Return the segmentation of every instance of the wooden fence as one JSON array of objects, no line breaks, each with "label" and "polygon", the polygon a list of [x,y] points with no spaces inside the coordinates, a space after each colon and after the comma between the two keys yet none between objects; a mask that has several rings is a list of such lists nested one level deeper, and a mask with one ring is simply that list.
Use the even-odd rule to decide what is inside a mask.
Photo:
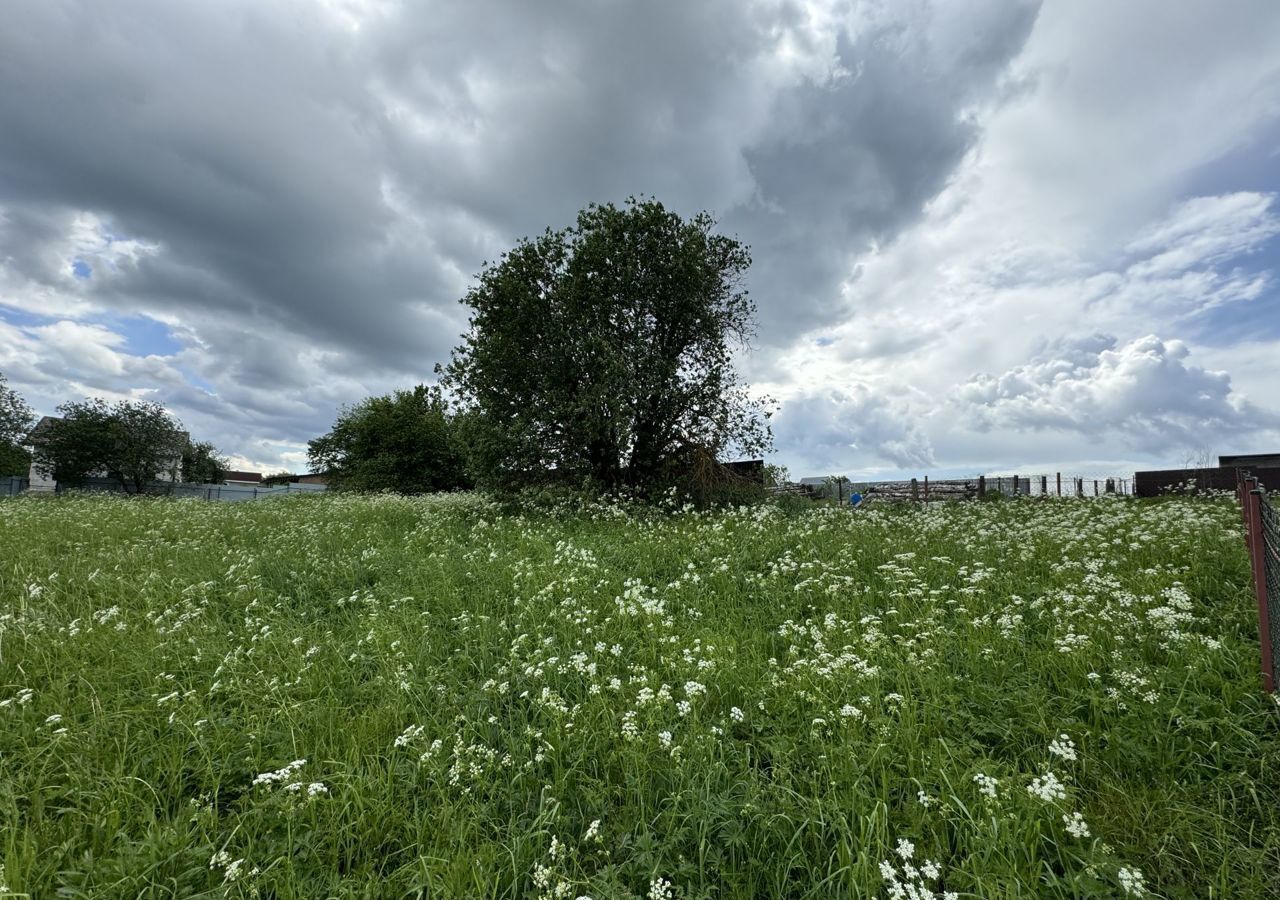
[{"label": "wooden fence", "polygon": [[1262,486],[1272,491],[1280,491],[1280,467],[1263,467],[1246,470],[1238,466],[1219,466],[1202,468],[1142,471],[1135,473],[1135,492],[1138,496],[1151,497],[1163,494],[1189,491],[1202,492],[1209,490],[1234,491],[1244,476],[1255,477]]},{"label": "wooden fence", "polygon": [[1261,672],[1264,690],[1274,692],[1276,688],[1276,672],[1277,656],[1280,652],[1280,511],[1272,502],[1266,489],[1256,476],[1240,477],[1237,487],[1237,498],[1240,502],[1250,560],[1251,576],[1258,610]]},{"label": "wooden fence", "polygon": [[1258,604],[1258,642],[1261,648],[1262,688],[1270,693],[1276,689],[1276,654],[1280,647],[1280,511],[1272,504],[1266,488],[1256,476],[1244,475],[1236,486],[1236,497],[1240,503],[1240,514],[1244,519],[1244,541],[1249,550],[1249,573],[1252,577],[1254,598]]},{"label": "wooden fence", "polygon": [[879,481],[834,480],[825,484],[791,483],[768,488],[775,495],[797,494],[843,503],[853,492],[873,500],[923,502],[978,499],[990,494],[999,494],[1010,497],[1023,496],[1097,497],[1133,493],[1133,481],[1130,477],[1066,475],[1056,473],[1030,476],[994,476],[980,475],[955,479],[931,479],[927,476],[905,480]]}]

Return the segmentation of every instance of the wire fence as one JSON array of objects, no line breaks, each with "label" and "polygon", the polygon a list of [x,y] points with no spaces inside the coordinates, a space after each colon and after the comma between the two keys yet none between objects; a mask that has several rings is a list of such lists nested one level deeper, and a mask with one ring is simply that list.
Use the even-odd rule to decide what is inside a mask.
[{"label": "wire fence", "polygon": [[1280,512],[1256,477],[1243,477],[1239,484],[1239,495],[1245,527],[1254,590],[1258,608],[1262,676],[1265,691],[1275,692],[1277,652],[1280,648]]},{"label": "wire fence", "polygon": [[997,494],[1009,497],[1044,497],[1089,498],[1132,494],[1134,483],[1132,477],[1112,475],[1079,475],[1054,473],[1031,475],[977,475],[961,478],[932,479],[928,476],[896,480],[861,480],[840,476],[806,478],[799,482],[773,486],[768,489],[772,494],[803,494],[819,499],[842,503],[849,497],[877,500],[927,502],[977,499]]},{"label": "wire fence", "polygon": [[[223,502],[242,502],[280,496],[323,492],[327,489],[325,484],[290,483],[274,486],[165,482],[157,481],[145,486],[142,493],[153,496],[184,497]],[[0,497],[17,496],[28,491],[35,494],[54,492],[47,487],[33,488],[28,479],[19,477],[0,479]],[[117,480],[105,478],[87,478],[75,490],[82,492],[105,493],[125,493],[125,487]]]}]

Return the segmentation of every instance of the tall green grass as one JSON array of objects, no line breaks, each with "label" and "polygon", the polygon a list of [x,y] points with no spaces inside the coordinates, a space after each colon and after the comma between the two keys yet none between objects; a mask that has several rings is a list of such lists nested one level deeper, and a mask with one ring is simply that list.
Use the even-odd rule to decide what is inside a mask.
[{"label": "tall green grass", "polygon": [[612,505],[511,514],[471,495],[424,499],[307,497],[239,505],[104,497],[27,498],[0,504],[0,882],[32,897],[173,897],[808,898],[897,896],[1262,898],[1280,896],[1280,706],[1259,691],[1257,635],[1237,514],[1229,501],[1034,501],[894,510],[644,510]]}]

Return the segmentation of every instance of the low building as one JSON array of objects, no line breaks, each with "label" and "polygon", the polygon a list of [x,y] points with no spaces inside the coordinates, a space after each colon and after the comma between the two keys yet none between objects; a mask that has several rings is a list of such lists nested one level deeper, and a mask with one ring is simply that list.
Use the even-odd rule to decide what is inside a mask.
[{"label": "low building", "polygon": [[1219,467],[1242,468],[1280,468],[1280,452],[1267,454],[1223,455],[1219,456]]},{"label": "low building", "polygon": [[327,485],[330,477],[325,473],[312,473],[296,474],[287,472],[268,476],[262,479],[262,483],[267,486],[278,486],[286,484],[302,484]]},{"label": "low building", "polygon": [[741,479],[763,486],[765,482],[764,459],[754,459],[721,463],[727,472]]},{"label": "low building", "polygon": [[244,486],[255,487],[261,485],[263,480],[263,473],[234,470],[224,472],[220,483],[230,486]]}]

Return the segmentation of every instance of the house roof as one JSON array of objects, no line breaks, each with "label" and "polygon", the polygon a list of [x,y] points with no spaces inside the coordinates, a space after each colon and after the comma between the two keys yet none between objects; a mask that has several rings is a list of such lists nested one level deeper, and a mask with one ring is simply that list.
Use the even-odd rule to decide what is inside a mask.
[{"label": "house roof", "polygon": [[1280,451],[1273,453],[1259,454],[1219,455],[1219,466],[1255,465],[1270,464],[1280,461]]},{"label": "house roof", "polygon": [[40,419],[27,435],[26,439],[28,443],[35,443],[57,422],[62,420],[58,417],[46,416],[41,417]]},{"label": "house roof", "polygon": [[231,470],[223,473],[223,481],[242,481],[256,483],[260,483],[263,478],[262,473],[236,470]]}]

